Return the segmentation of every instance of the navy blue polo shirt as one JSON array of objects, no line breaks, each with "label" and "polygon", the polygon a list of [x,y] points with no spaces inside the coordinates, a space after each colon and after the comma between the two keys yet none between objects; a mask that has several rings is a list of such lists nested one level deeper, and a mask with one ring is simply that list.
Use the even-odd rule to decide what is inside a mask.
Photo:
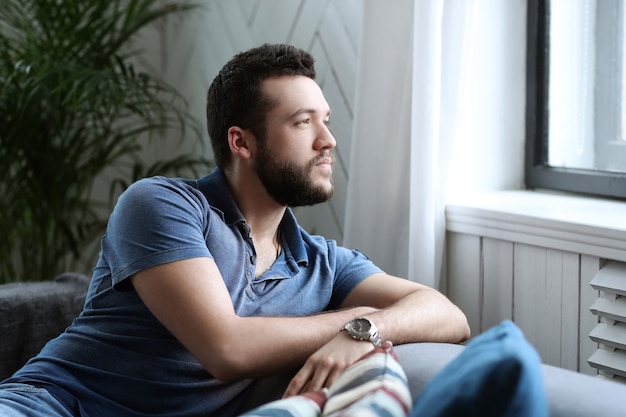
[{"label": "navy blue polo shirt", "polygon": [[250,229],[233,199],[221,170],[217,168],[208,176],[198,181],[157,177],[137,181],[121,196],[110,218],[88,292],[83,312],[64,333],[47,344],[40,353],[8,381],[29,383],[46,388],[70,407],[86,416],[112,415],[119,416],[165,415],[170,416],[234,416],[241,397],[253,380],[225,383],[215,379],[199,363],[153,316],[130,285],[129,277],[141,270],[164,263],[196,257],[210,257],[215,261],[228,289],[236,312],[241,316],[302,316],[338,308],[350,291],[365,278],[381,270],[360,252],[337,246],[335,241],[308,234],[297,223],[292,211],[287,209],[279,227],[283,251],[268,271],[256,279],[254,263],[256,254],[249,233]]}]

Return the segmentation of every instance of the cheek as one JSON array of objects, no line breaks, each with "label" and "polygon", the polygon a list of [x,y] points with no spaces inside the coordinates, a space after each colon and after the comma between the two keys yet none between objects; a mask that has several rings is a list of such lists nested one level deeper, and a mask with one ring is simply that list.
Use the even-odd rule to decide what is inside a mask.
[{"label": "cheek", "polygon": [[269,143],[267,143],[268,152],[276,159],[282,161],[289,161],[301,165],[309,164],[313,158],[317,157],[317,152],[313,152],[313,144],[314,138],[308,132],[298,131],[288,131],[276,129],[271,137],[268,134]]},{"label": "cheek", "polygon": [[303,154],[304,149],[296,143],[294,143],[298,141],[283,141],[282,143],[278,143],[272,147],[271,151],[274,158],[283,161],[287,161],[298,162],[303,159]]}]

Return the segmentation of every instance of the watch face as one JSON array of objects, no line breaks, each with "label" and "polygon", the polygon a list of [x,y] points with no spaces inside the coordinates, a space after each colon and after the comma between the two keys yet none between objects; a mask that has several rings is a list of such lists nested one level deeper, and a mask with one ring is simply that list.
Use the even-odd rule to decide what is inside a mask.
[{"label": "watch face", "polygon": [[363,341],[368,340],[377,347],[381,345],[381,338],[379,333],[376,327],[369,319],[360,317],[361,318],[356,318],[346,323],[342,329],[348,332],[353,339],[359,340]]},{"label": "watch face", "polygon": [[371,325],[368,319],[359,318],[357,319],[356,319],[352,322],[353,326],[353,330],[358,333],[365,335],[367,335],[371,328]]},{"label": "watch face", "polygon": [[381,346],[381,337],[376,326],[369,319],[360,317],[361,318],[356,318],[346,323],[341,330],[343,331],[347,331],[352,338],[357,340],[364,341],[368,340],[376,347]]}]

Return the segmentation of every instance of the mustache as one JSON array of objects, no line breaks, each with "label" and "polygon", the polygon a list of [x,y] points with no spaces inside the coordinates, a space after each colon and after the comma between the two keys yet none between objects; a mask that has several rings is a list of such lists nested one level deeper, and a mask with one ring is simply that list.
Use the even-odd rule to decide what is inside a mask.
[{"label": "mustache", "polygon": [[326,151],[320,155],[312,160],[310,163],[310,168],[312,168],[319,163],[324,160],[329,160],[330,164],[333,165],[335,161],[334,155],[329,151]]}]

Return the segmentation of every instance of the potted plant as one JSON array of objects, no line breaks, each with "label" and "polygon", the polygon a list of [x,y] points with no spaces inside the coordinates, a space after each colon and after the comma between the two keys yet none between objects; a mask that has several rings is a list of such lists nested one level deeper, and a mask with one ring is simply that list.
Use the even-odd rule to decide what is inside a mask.
[{"label": "potted plant", "polygon": [[[145,146],[158,146],[166,141],[201,140],[200,124],[187,113],[185,101],[175,89],[137,67],[136,59],[143,52],[132,43],[141,30],[168,16],[187,11],[194,7],[155,0],[97,1],[71,0],[3,0],[0,5],[0,202],[0,282],[45,280],[76,265],[84,248],[103,232],[109,210],[120,189],[139,177],[157,174],[196,174],[212,165],[207,158],[190,154],[182,154],[154,164],[145,163],[141,156]],[[94,184],[104,182],[109,189],[104,198],[94,195]]]}]

